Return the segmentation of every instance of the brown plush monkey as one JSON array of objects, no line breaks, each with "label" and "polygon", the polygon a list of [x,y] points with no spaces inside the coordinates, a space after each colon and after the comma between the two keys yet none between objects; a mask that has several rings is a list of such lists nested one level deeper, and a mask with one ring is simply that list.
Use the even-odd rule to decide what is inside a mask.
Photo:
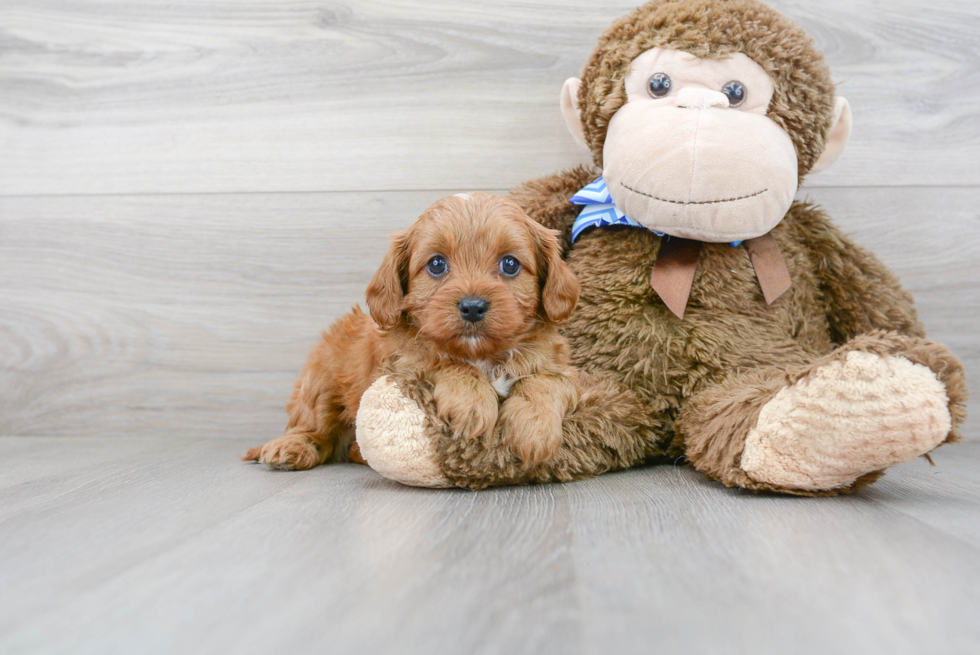
[{"label": "brown plush monkey", "polygon": [[957,427],[964,419],[966,388],[962,366],[944,346],[925,339],[910,298],[883,263],[842,235],[820,209],[792,200],[805,174],[829,165],[842,150],[851,131],[848,103],[837,97],[825,62],[803,30],[757,0],[654,0],[614,23],[601,37],[580,79],[569,80],[562,91],[561,108],[575,138],[592,152],[597,169],[580,168],[526,183],[513,191],[513,198],[538,221],[563,233],[566,260],[581,282],[581,300],[565,329],[585,388],[578,405],[565,416],[562,447],[555,458],[533,468],[523,468],[499,429],[483,439],[458,440],[433,415],[430,389],[420,380],[382,378],[363,396],[356,438],[368,463],[384,475],[413,485],[481,488],[498,484],[571,480],[656,459],[686,457],[698,470],[729,486],[811,495],[846,493],[875,480],[884,469],[958,439]]}]

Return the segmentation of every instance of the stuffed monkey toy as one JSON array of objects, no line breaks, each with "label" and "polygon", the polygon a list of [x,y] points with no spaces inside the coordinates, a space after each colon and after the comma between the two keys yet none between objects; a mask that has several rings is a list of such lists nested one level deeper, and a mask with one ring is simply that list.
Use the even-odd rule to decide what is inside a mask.
[{"label": "stuffed monkey toy", "polygon": [[654,0],[616,21],[601,37],[580,78],[565,82],[560,108],[575,139],[591,152],[596,168],[581,167],[525,183],[511,195],[535,220],[562,233],[565,259],[582,284],[580,302],[564,329],[583,385],[578,402],[564,418],[562,447],[553,459],[532,467],[524,466],[498,430],[481,438],[460,439],[434,416],[431,389],[424,380],[380,378],[362,398],[357,420],[357,442],[366,461],[382,475],[415,486],[482,488],[493,485],[572,480],[649,462],[686,460],[707,477],[732,487],[805,495],[830,495],[854,490],[877,479],[885,469],[959,439],[957,428],[965,417],[966,384],[962,366],[944,345],[927,340],[909,295],[879,259],[844,236],[820,208],[793,200],[805,174],[827,167],[843,151],[852,125],[848,103],[836,95],[824,57],[801,28],[757,0]]}]

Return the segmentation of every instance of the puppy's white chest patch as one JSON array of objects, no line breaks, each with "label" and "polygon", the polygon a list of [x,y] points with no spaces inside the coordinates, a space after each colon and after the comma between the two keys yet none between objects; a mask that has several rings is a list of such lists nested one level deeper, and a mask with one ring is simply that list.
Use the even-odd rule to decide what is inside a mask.
[{"label": "puppy's white chest patch", "polygon": [[491,384],[499,396],[503,398],[507,398],[516,379],[505,373],[499,376],[495,379],[491,381]]},{"label": "puppy's white chest patch", "polygon": [[513,386],[517,379],[505,372],[501,371],[495,366],[484,360],[468,362],[483,372],[498,395],[502,398],[507,398]]}]

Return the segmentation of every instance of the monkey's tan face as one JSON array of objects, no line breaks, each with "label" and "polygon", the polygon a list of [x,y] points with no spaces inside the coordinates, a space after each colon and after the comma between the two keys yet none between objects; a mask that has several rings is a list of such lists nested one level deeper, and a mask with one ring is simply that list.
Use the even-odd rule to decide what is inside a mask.
[{"label": "monkey's tan face", "polygon": [[778,224],[792,203],[798,184],[797,154],[789,135],[765,115],[773,94],[773,80],[760,66],[741,53],[724,59],[703,60],[683,51],[654,48],[634,59],[625,83],[628,101],[611,119],[603,151],[604,175],[610,193],[620,209],[646,227],[675,236],[714,242],[742,240],[765,234]]},{"label": "monkey's tan face", "polygon": [[634,59],[626,83],[628,101],[611,119],[603,152],[605,181],[619,208],[645,226],[675,236],[718,242],[747,239],[767,233],[784,217],[797,190],[797,155],[789,135],[765,115],[773,93],[773,82],[766,72],[742,53],[720,60],[704,60],[677,50],[654,48]]}]

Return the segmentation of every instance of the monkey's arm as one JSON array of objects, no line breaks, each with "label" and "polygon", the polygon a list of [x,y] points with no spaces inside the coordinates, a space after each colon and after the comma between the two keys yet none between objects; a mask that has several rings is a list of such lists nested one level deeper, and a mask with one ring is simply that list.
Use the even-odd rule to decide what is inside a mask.
[{"label": "monkey's arm", "polygon": [[840,232],[821,209],[795,202],[790,211],[800,229],[799,236],[809,247],[823,298],[824,306],[830,324],[831,336],[836,343],[843,344],[856,336],[875,330],[887,330],[910,336],[925,337],[925,331],[918,319],[911,294],[902,288],[896,275],[871,253],[862,248]]},{"label": "monkey's arm", "polygon": [[571,241],[571,228],[582,207],[570,204],[569,198],[585,186],[598,178],[602,173],[596,169],[584,165],[558,173],[525,182],[511,190],[510,197],[527,212],[532,218],[546,227],[559,230],[563,253],[567,251]]},{"label": "monkey's arm", "polygon": [[653,457],[662,456],[664,421],[662,416],[653,416],[630,390],[605,377],[580,374],[581,389],[577,401],[565,414],[559,448],[555,456],[540,464],[529,468],[506,442],[506,435],[499,421],[494,431],[471,438],[461,438],[437,416],[431,383],[421,379],[396,375],[382,376],[363,396],[357,418],[357,439],[362,453],[369,465],[384,476],[412,486],[482,488],[493,486],[534,482],[567,481],[595,476],[608,471],[628,468]]}]

